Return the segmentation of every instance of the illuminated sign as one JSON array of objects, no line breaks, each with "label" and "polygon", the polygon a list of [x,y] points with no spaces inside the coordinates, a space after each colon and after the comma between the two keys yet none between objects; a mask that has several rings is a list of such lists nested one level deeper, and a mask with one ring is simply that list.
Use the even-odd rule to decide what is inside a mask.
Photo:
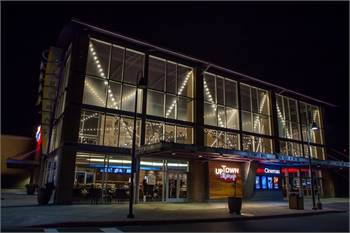
[{"label": "illuminated sign", "polygon": [[131,169],[121,168],[112,168],[108,167],[110,168],[104,168],[100,169],[100,172],[117,173],[115,174],[127,174],[131,173]]},{"label": "illuminated sign", "polygon": [[262,168],[257,168],[256,173],[259,174],[280,174],[280,170],[278,169]]},{"label": "illuminated sign", "polygon": [[280,174],[280,170],[276,169],[271,169],[265,168],[264,171],[265,173],[276,174]]},{"label": "illuminated sign", "polygon": [[239,168],[229,167],[228,167],[225,165],[221,165],[221,168],[215,168],[215,173],[219,178],[220,179],[225,181],[226,182],[232,182],[236,180],[237,176],[238,173],[239,175]]},{"label": "illuminated sign", "polygon": [[40,124],[37,128],[36,134],[35,138],[36,136],[36,141],[39,142],[41,138],[41,127]]}]

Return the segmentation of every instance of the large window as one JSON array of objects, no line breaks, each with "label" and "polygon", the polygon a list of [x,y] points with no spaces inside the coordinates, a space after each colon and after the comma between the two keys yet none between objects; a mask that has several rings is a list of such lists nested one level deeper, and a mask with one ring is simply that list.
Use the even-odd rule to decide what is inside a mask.
[{"label": "large window", "polygon": [[297,143],[285,141],[280,141],[280,153],[282,154],[294,156],[299,157],[303,156],[302,150],[301,146],[303,146],[299,143]]},{"label": "large window", "polygon": [[[131,148],[132,144],[133,124],[133,118],[122,116],[89,111],[82,111],[80,123],[79,142],[88,144],[103,145],[117,147]],[[140,120],[137,120],[136,129],[136,145],[140,145]]]},{"label": "large window", "polygon": [[222,148],[238,150],[239,148],[239,138],[238,134],[230,132],[228,132],[217,130],[209,129],[205,129],[204,132],[204,145],[207,147]]},{"label": "large window", "polygon": [[176,125],[172,124],[167,124],[163,122],[150,121],[146,121],[146,134],[145,143],[148,144],[153,144],[161,142],[159,141],[174,142],[184,144],[193,144],[193,129],[192,127]]},{"label": "large window", "polygon": [[252,132],[260,134],[271,135],[270,116],[270,100],[269,93],[265,90],[253,87],[241,83],[240,88],[241,99],[242,119],[242,131]]},{"label": "large window", "polygon": [[148,85],[147,98],[147,114],[150,115],[179,120],[193,122],[193,69],[189,67],[152,56],[149,56],[149,63]]},{"label": "large window", "polygon": [[208,73],[204,73],[204,102],[204,123],[207,125],[218,126],[223,128],[238,129],[239,127],[239,118],[237,102],[237,83],[229,79]]},{"label": "large window", "polygon": [[298,110],[297,101],[293,99],[278,95],[276,95],[276,101],[277,115],[278,121],[279,137],[292,139],[297,140],[301,140],[300,135]]},{"label": "large window", "polygon": [[242,138],[243,150],[248,151],[266,153],[273,153],[272,146],[272,140],[268,138],[260,137],[249,135],[243,135]]},{"label": "large window", "polygon": [[[324,148],[322,147],[310,145],[310,150],[311,158],[322,160],[325,160],[325,155]],[[308,157],[309,153],[308,145],[304,144],[304,153],[305,157]]]},{"label": "large window", "polygon": [[[86,73],[84,89],[83,103],[91,105],[134,112],[136,85],[137,75],[139,71],[143,72],[144,68],[144,54],[133,50],[93,39],[90,39]],[[138,92],[138,112],[141,112],[142,100],[142,94]]]},{"label": "large window", "polygon": [[[300,102],[300,108],[301,120],[303,135],[303,142],[307,142],[308,137],[310,136],[310,140],[312,143],[323,144],[323,138],[322,134],[323,130],[321,122],[320,110],[319,107],[302,102]],[[311,126],[313,122],[315,122],[319,128],[318,130],[311,130]]]}]

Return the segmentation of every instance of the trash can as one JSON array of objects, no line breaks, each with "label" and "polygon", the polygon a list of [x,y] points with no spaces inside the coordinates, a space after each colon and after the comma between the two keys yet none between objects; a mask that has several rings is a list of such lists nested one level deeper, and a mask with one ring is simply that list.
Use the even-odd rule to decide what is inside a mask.
[{"label": "trash can", "polygon": [[304,210],[304,203],[303,196],[301,196],[297,195],[297,209],[300,210]]},{"label": "trash can", "polygon": [[296,193],[290,193],[289,196],[288,200],[289,202],[289,209],[297,209],[297,197],[298,197]]},{"label": "trash can", "polygon": [[299,196],[299,194],[295,192],[291,193],[290,192],[289,199],[289,208],[292,209],[303,210],[304,208],[304,203],[303,196]]}]

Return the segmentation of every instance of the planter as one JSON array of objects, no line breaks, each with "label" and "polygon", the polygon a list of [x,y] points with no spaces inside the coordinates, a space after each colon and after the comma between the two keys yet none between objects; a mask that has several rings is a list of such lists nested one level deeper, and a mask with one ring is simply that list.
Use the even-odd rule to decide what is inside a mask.
[{"label": "planter", "polygon": [[26,191],[27,195],[34,195],[35,189],[36,189],[36,185],[31,184],[27,184],[26,187]]},{"label": "planter", "polygon": [[46,184],[46,188],[41,188],[38,190],[38,194],[37,196],[38,200],[38,204],[41,205],[47,205],[49,202],[54,188],[52,184]]},{"label": "planter", "polygon": [[38,198],[38,204],[41,205],[47,205],[50,199],[51,194],[49,193],[47,189],[43,188],[40,188],[38,191],[37,200]]},{"label": "planter", "polygon": [[242,202],[242,198],[238,197],[228,197],[228,201],[229,213],[231,214],[235,212],[235,213],[240,215],[241,213]]}]

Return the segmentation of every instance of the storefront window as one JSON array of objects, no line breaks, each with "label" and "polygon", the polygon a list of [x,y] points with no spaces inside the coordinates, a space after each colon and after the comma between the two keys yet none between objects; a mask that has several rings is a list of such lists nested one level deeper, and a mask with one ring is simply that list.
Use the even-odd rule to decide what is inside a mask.
[{"label": "storefront window", "polygon": [[304,151],[305,157],[307,157],[309,156],[309,152],[311,154],[311,158],[323,160],[325,160],[325,155],[324,148],[322,147],[310,145],[310,152],[309,151],[308,145],[306,144],[304,144]]},{"label": "storefront window", "polygon": [[269,93],[265,90],[256,88],[245,84],[240,85],[241,98],[242,120],[242,129],[245,131],[261,134],[267,135],[271,135],[270,116],[270,100]]},{"label": "storefront window", "polygon": [[80,123],[79,138],[79,142],[82,143],[86,144],[103,145],[103,132],[104,128],[105,118],[104,114],[97,112],[86,111],[82,111],[81,116]]},{"label": "storefront window", "polygon": [[301,144],[299,143],[290,142],[284,141],[280,141],[280,153],[282,154],[294,156],[299,157],[303,156],[302,150],[301,148]]},{"label": "storefront window", "polygon": [[[133,118],[117,115],[107,114],[107,115],[97,112],[86,111],[82,111],[80,124],[79,141],[81,143],[119,147],[131,148],[132,144],[133,122]],[[136,145],[140,145],[140,120],[137,120],[136,129]]]},{"label": "storefront window", "polygon": [[[129,199],[129,189],[131,169],[131,160],[130,155],[114,155],[94,154],[79,152],[76,154],[75,171],[75,175],[73,191],[73,202],[78,203],[89,203],[104,204],[110,202],[127,202]],[[136,190],[140,202],[165,201],[173,201],[186,200],[187,196],[187,182],[188,162],[176,160],[164,160],[149,158],[141,158],[140,165],[139,178],[136,182],[138,183]]]},{"label": "storefront window", "polygon": [[272,140],[267,138],[254,136],[250,135],[244,135],[242,136],[243,150],[248,151],[266,153],[271,153],[273,152],[272,147]]},{"label": "storefront window", "polygon": [[237,107],[237,89],[236,82],[223,77],[208,73],[204,73],[204,101],[205,99],[204,108],[204,123],[207,125],[218,126],[223,128],[238,129],[239,125],[238,123],[239,119]]},{"label": "storefront window", "polygon": [[159,141],[174,142],[182,144],[193,144],[193,128],[184,126],[169,124],[162,122],[146,121],[146,134],[145,143],[148,144],[153,144],[161,142]]},{"label": "storefront window", "polygon": [[208,147],[221,148],[237,150],[239,149],[239,138],[238,134],[230,132],[221,131],[219,130],[205,129],[204,132],[204,145]]}]

